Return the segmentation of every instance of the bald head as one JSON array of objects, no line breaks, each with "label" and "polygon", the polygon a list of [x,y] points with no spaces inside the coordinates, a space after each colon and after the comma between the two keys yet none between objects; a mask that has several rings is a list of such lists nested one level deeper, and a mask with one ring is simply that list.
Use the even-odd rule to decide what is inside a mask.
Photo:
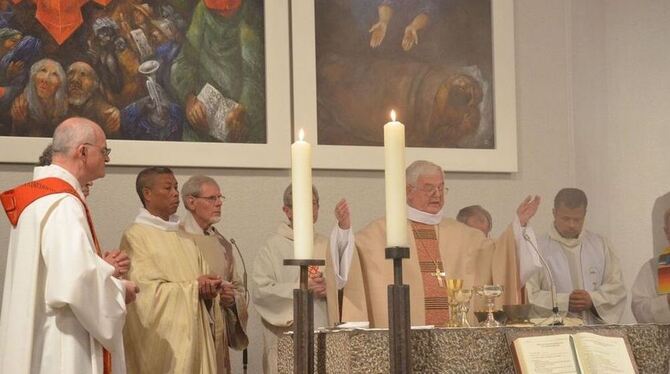
[{"label": "bald head", "polygon": [[78,117],[74,117],[65,120],[55,129],[52,142],[53,146],[53,154],[67,155],[79,145],[87,143],[95,144],[100,138],[105,139],[104,131],[95,123],[87,119]]}]

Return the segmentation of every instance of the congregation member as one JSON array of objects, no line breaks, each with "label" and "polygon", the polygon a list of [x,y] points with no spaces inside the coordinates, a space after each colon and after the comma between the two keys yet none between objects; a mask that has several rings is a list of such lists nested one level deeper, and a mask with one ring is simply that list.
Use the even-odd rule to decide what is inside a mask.
[{"label": "congregation member", "polygon": [[109,160],[109,150],[103,130],[96,124],[83,118],[70,118],[59,125],[54,132],[50,165],[35,168],[33,181],[2,194],[1,200],[12,225],[5,278],[0,326],[0,373],[125,373],[125,364],[122,334],[126,313],[126,304],[133,301],[138,290],[133,282],[113,277],[123,272],[101,259],[102,253],[81,186],[105,176],[105,165]]},{"label": "congregation member", "polygon": [[246,334],[248,295],[246,285],[246,273],[244,281],[239,276],[237,271],[231,243],[213,226],[221,220],[223,202],[225,199],[217,182],[209,176],[197,175],[188,179],[182,187],[181,194],[186,212],[180,223],[180,228],[191,236],[205,261],[209,265],[211,272],[222,279],[219,300],[208,303],[208,310],[216,328],[213,333],[217,359],[217,374],[231,373],[229,347],[238,350],[246,348],[248,344],[248,339]]},{"label": "congregation member", "polygon": [[[626,304],[626,293],[619,261],[609,243],[603,236],[584,229],[584,225],[588,203],[586,194],[578,188],[563,188],[555,195],[553,211],[553,222],[548,233],[538,240],[538,249],[546,261],[553,277],[556,289],[556,301],[560,311],[566,311],[582,319],[585,324],[611,324],[619,322]],[[546,272],[540,270],[525,283],[529,303],[552,309],[550,286]]]},{"label": "congregation member", "polygon": [[[263,369],[266,374],[277,373],[277,342],[282,334],[291,330],[293,322],[293,290],[299,287],[299,266],[284,266],[284,260],[294,258],[292,218],[293,220],[292,199],[292,186],[290,185],[284,190],[282,210],[289,221],[280,224],[277,230],[267,241],[256,256],[252,273],[252,298],[256,309],[260,315],[263,327]],[[354,244],[349,207],[347,201],[342,198],[335,207],[336,226],[331,233],[330,239],[318,234],[314,234],[314,259],[325,259],[325,267],[311,268],[307,285],[314,295],[314,328],[335,326],[339,321],[338,292],[347,282]],[[319,211],[319,194],[314,185],[312,189],[313,215],[313,223],[317,222]]]},{"label": "congregation member", "polygon": [[456,220],[466,225],[480,230],[488,239],[491,229],[492,231],[492,217],[488,211],[479,205],[473,205],[462,208],[456,216]]},{"label": "congregation member", "polygon": [[[634,315],[638,323],[647,323],[670,324],[670,292],[661,293],[661,283],[658,282],[659,274],[670,274],[670,247],[664,250],[660,255],[651,259],[641,267],[631,290],[632,301],[631,308]],[[664,212],[664,224],[663,228],[668,243],[670,243],[670,208]],[[670,282],[665,280],[665,287],[670,289]],[[664,265],[659,267],[659,263]]]},{"label": "congregation member", "polygon": [[218,301],[222,279],[211,272],[191,237],[179,230],[178,218],[175,214],[179,204],[178,183],[172,171],[165,167],[151,167],[141,171],[136,178],[136,191],[143,206],[130,227],[125,230],[121,243],[121,249],[126,251],[131,258],[132,266],[128,276],[143,290],[135,302],[128,310],[124,332],[124,344],[127,355],[127,368],[129,374],[160,373],[196,373],[203,374],[216,373],[217,364],[213,334],[219,327],[210,325],[209,305]]},{"label": "congregation member", "polygon": [[[518,243],[521,239],[521,230],[536,212],[540,202],[539,197],[526,197],[517,210],[517,217],[496,241],[487,239],[481,231],[467,226],[455,220],[442,217],[445,200],[444,172],[440,166],[428,161],[420,160],[412,163],[406,170],[408,217],[409,259],[403,260],[403,282],[410,285],[410,308],[412,325],[442,325],[447,322],[449,315],[444,280],[448,278],[462,279],[464,289],[489,284],[499,284],[504,286],[506,292],[498,303],[519,304],[520,285],[538,264],[531,254],[517,256]],[[371,327],[388,327],[387,285],[394,283],[392,261],[385,258],[386,236],[385,218],[380,218],[369,224],[356,234],[356,253],[347,285],[344,290],[343,313],[342,320],[347,321],[369,320]]]}]

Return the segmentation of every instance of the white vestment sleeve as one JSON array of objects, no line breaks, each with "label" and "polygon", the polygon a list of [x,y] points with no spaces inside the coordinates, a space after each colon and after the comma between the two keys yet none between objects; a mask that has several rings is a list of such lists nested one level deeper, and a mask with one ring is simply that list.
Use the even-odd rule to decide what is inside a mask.
[{"label": "white vestment sleeve", "polygon": [[48,307],[54,309],[69,307],[79,322],[90,335],[111,352],[115,350],[113,342],[121,336],[124,323],[126,310],[124,298],[125,290],[120,280],[113,277],[114,268],[99,257],[96,253],[82,205],[73,198],[64,198],[55,209],[44,226],[41,250],[47,271],[46,276],[45,301]]},{"label": "white vestment sleeve", "polygon": [[535,248],[539,248],[534,230],[530,226],[522,227],[518,217],[516,214],[512,225],[516,242],[517,256],[519,263],[519,280],[521,285],[525,284],[529,277],[533,275],[534,273],[543,269],[541,262]]},{"label": "white vestment sleeve", "polygon": [[637,276],[631,291],[632,298],[631,309],[638,323],[649,323],[670,324],[670,302],[667,294],[657,294],[657,260],[653,258],[642,266]]},{"label": "white vestment sleeve", "polygon": [[[293,290],[298,287],[299,275],[296,277],[297,281],[285,281],[289,279],[288,273],[298,273],[297,267],[284,266],[282,261],[272,254],[280,249],[276,248],[270,248],[266,243],[256,256],[251,277],[251,295],[255,308],[263,319],[274,326],[290,326],[293,322]],[[281,263],[273,263],[281,261]]]},{"label": "white vestment sleeve", "polygon": [[333,263],[333,270],[338,290],[343,288],[346,284],[353,256],[354,246],[355,241],[352,229],[343,230],[336,224],[331,233],[329,250],[331,251],[331,256]]},{"label": "white vestment sleeve", "polygon": [[[527,297],[529,304],[537,305],[550,310],[552,309],[551,294],[550,290],[551,286],[544,270],[537,272],[530,277],[525,284]],[[558,293],[557,291],[556,300],[560,312],[565,313],[568,311],[569,303],[569,293]]]},{"label": "white vestment sleeve", "polygon": [[613,324],[619,322],[626,306],[627,294],[623,281],[623,276],[618,259],[614,254],[608,241],[605,239],[605,269],[602,284],[594,291],[590,292],[593,304],[600,318],[608,324]]}]

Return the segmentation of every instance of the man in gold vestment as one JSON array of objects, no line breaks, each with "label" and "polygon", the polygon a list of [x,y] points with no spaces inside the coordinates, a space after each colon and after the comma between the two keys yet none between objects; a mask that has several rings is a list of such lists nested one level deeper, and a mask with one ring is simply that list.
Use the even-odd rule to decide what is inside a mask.
[{"label": "man in gold vestment", "polygon": [[211,272],[191,237],[179,229],[178,219],[175,213],[179,204],[179,196],[177,182],[171,170],[163,167],[152,167],[139,172],[136,183],[136,189],[143,205],[133,224],[124,232],[120,248],[127,252],[133,264],[128,276],[141,288],[141,297],[128,311],[124,333],[124,344],[127,354],[127,367],[130,374],[166,373],[189,374],[203,374],[216,373],[216,355],[208,306],[217,298],[223,280]]},{"label": "man in gold vestment", "polygon": [[[520,252],[521,256],[517,256],[517,247],[526,250],[527,246],[520,246],[522,229],[536,212],[540,201],[538,197],[528,197],[520,204],[513,222],[497,240],[487,239],[481,231],[470,227],[455,220],[442,217],[445,195],[444,175],[441,167],[428,161],[415,161],[406,170],[408,217],[407,225],[410,253],[409,259],[403,260],[403,281],[410,286],[411,325],[443,325],[449,318],[444,278],[462,278],[464,288],[488,284],[502,284],[506,290],[498,304],[519,304],[519,288],[528,276],[539,266],[530,253]],[[348,283],[344,290],[343,311],[342,321],[354,321],[369,320],[371,327],[388,327],[387,285],[393,283],[392,261],[385,259],[386,235],[385,218],[380,218],[369,224],[356,234],[356,250]]]}]

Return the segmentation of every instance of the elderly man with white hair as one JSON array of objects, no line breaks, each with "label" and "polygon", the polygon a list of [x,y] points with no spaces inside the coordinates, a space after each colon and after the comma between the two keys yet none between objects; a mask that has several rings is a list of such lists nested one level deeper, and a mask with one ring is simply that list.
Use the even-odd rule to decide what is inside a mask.
[{"label": "elderly man with white hair", "polygon": [[0,373],[126,373],[122,335],[126,312],[126,304],[134,300],[137,289],[133,282],[113,277],[119,270],[104,261],[86,201],[81,186],[105,176],[105,163],[109,161],[109,150],[103,131],[94,122],[81,118],[70,118],[56,128],[53,139],[53,158],[51,166],[36,167],[33,181],[3,193],[0,198],[13,226],[11,230],[0,323]]},{"label": "elderly man with white hair", "polygon": [[[448,304],[444,287],[444,277],[462,279],[464,288],[494,283],[505,286],[504,298],[497,303],[516,304],[520,302],[519,290],[526,277],[537,269],[538,261],[532,255],[525,252],[529,247],[522,245],[522,229],[536,212],[540,202],[539,197],[527,197],[517,209],[517,216],[499,238],[494,240],[486,238],[482,232],[455,220],[442,217],[446,193],[443,170],[439,165],[426,161],[416,161],[406,168],[407,211],[408,215],[407,229],[409,241],[410,255],[408,260],[403,261],[403,281],[410,286],[411,325],[444,325],[449,319]],[[394,283],[392,261],[385,259],[385,247],[386,227],[384,217],[369,224],[356,234],[356,254],[347,285],[344,290],[343,313],[342,320],[347,321],[369,320],[371,327],[387,327],[388,323],[387,285]]]},{"label": "elderly man with white hair", "polygon": [[218,184],[213,178],[203,175],[197,175],[188,179],[183,186],[181,192],[182,200],[187,211],[180,221],[180,228],[192,238],[212,272],[222,278],[219,294],[208,306],[208,311],[215,325],[214,332],[214,342],[216,346],[217,366],[217,374],[231,373],[229,347],[239,350],[246,348],[248,344],[248,338],[246,332],[248,297],[246,286],[246,272],[244,282],[240,277],[237,271],[231,243],[213,226],[221,220],[222,206],[225,199]]}]

